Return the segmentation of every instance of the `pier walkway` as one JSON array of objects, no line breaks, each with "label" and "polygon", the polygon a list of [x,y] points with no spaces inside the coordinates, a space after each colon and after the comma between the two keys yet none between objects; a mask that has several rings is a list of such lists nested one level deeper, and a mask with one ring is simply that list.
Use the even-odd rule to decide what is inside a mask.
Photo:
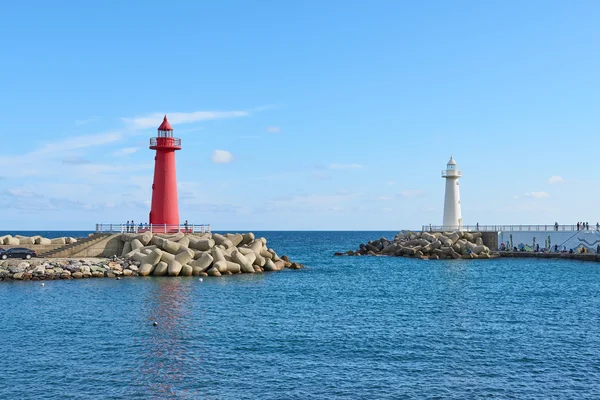
[{"label": "pier walkway", "polygon": [[600,254],[595,254],[587,253],[583,254],[575,253],[539,252],[516,252],[498,251],[497,253],[500,257],[517,258],[529,258],[552,259],[564,259],[586,261],[591,261],[600,262]]},{"label": "pier walkway", "polygon": [[575,225],[557,225],[553,224],[549,225],[543,224],[529,224],[507,225],[479,225],[448,226],[424,225],[422,227],[423,232],[431,231],[436,232],[463,231],[470,232],[474,232],[478,231],[483,232],[499,232],[503,231],[520,232],[553,232],[566,232],[589,231],[598,230],[596,226],[589,225],[589,229],[585,229],[584,227]]},{"label": "pier walkway", "polygon": [[179,232],[186,233],[211,233],[211,224],[182,224],[178,225],[166,224],[134,224],[120,223],[110,224],[102,223],[100,224],[96,224],[96,233],[142,233],[146,232],[157,233],[175,233]]}]

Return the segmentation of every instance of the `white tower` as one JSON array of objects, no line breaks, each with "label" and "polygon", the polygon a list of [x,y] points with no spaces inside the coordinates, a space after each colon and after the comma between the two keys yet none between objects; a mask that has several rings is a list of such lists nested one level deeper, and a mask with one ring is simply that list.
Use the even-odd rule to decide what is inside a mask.
[{"label": "white tower", "polygon": [[457,164],[451,155],[446,171],[442,171],[442,177],[446,179],[445,195],[443,221],[444,230],[462,230],[462,218],[458,179],[462,176],[462,172],[457,169]]}]

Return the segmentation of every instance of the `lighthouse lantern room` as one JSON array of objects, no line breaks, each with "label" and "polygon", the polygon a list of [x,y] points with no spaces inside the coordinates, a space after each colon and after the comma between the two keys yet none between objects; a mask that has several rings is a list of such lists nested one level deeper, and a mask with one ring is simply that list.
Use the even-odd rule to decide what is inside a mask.
[{"label": "lighthouse lantern room", "polygon": [[149,221],[151,225],[159,224],[167,226],[169,230],[179,228],[179,217],[177,187],[176,172],[175,151],[181,149],[181,139],[173,137],[173,129],[168,121],[166,114],[162,122],[158,129],[158,136],[150,139],[150,149],[156,150],[155,161],[154,176],[152,188],[152,193],[151,210],[149,216]]}]

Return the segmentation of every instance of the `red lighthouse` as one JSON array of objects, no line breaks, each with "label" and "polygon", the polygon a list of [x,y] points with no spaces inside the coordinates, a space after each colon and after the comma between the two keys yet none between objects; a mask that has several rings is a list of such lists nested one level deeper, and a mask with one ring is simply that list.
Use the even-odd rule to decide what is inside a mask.
[{"label": "red lighthouse", "polygon": [[158,136],[150,139],[150,149],[156,150],[154,176],[152,188],[152,197],[151,210],[149,216],[149,220],[150,224],[167,225],[169,230],[177,230],[180,222],[179,217],[176,172],[175,155],[175,151],[181,149],[181,139],[173,137],[173,129],[165,116],[163,122],[158,128]]}]

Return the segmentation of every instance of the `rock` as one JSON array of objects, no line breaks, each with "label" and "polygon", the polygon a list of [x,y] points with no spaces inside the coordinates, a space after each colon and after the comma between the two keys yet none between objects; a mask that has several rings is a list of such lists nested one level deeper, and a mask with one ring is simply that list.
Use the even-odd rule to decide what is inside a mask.
[{"label": "rock", "polygon": [[192,267],[188,265],[184,265],[181,270],[180,276],[192,276],[193,270],[193,268]]},{"label": "rock", "polygon": [[83,273],[81,272],[75,272],[71,274],[72,277],[76,279],[80,279],[83,278]]},{"label": "rock", "polygon": [[213,276],[217,277],[222,275],[221,274],[217,269],[213,267],[214,268],[209,269],[207,273],[208,276]]},{"label": "rock", "polygon": [[169,276],[178,276],[182,270],[182,266],[178,261],[174,260],[168,264],[168,268],[167,271]]},{"label": "rock", "polygon": [[230,261],[226,261],[227,267],[227,272],[231,274],[234,274],[241,273],[241,266],[237,263]]},{"label": "rock", "polygon": [[99,271],[95,271],[91,273],[92,277],[96,277],[96,278],[100,277],[104,277],[104,272]]},{"label": "rock", "polygon": [[218,261],[213,264],[212,269],[216,269],[217,270],[221,273],[225,273],[228,270],[227,261],[223,260],[219,261]]},{"label": "rock", "polygon": [[56,244],[65,245],[66,243],[65,238],[63,237],[59,238],[57,238],[51,239],[51,244]]},{"label": "rock", "polygon": [[112,270],[118,271],[122,271],[123,269],[123,268],[120,263],[116,262],[109,262],[108,267]]},{"label": "rock", "polygon": [[15,235],[15,238],[19,240],[19,245],[25,246],[29,246],[34,244],[35,242],[33,241],[35,240],[30,237],[18,235]]},{"label": "rock", "polygon": [[213,263],[213,257],[209,254],[207,253],[203,253],[201,257],[199,259],[195,260],[190,264],[193,268],[197,267],[201,269],[199,270],[203,272]]},{"label": "rock", "polygon": [[231,241],[224,236],[219,234],[213,234],[213,239],[216,245],[222,245],[226,247],[227,248],[235,247]]},{"label": "rock", "polygon": [[168,269],[168,263],[164,261],[160,261],[156,266],[153,272],[153,275],[156,276],[163,276],[167,275]]},{"label": "rock", "polygon": [[128,269],[124,269],[126,270],[123,270],[123,276],[130,276],[132,275],[132,271]]},{"label": "rock", "polygon": [[175,260],[181,264],[184,265],[186,264],[193,259],[194,254],[193,251],[192,251],[185,247],[181,247],[180,249],[181,251],[177,254],[174,257]]},{"label": "rock", "polygon": [[18,272],[14,274],[13,273],[12,279],[17,280],[23,280],[23,278],[24,272]]},{"label": "rock", "polygon": [[172,241],[168,240],[164,240],[162,244],[161,248],[165,251],[172,254],[177,254],[181,246],[179,243]]},{"label": "rock", "polygon": [[140,249],[144,247],[143,243],[138,239],[135,239],[131,241],[131,245],[132,251]]},{"label": "rock", "polygon": [[212,239],[203,239],[201,240],[190,240],[189,248],[190,246],[190,248],[202,251],[207,251],[211,249],[215,246],[215,241]]},{"label": "rock", "polygon": [[238,233],[235,234],[225,234],[225,237],[231,241],[234,247],[240,246],[239,245],[242,243],[244,236]]},{"label": "rock", "polygon": [[264,267],[264,271],[277,271],[279,270],[277,265],[270,259],[267,259]]},{"label": "rock", "polygon": [[249,273],[253,273],[256,271],[253,267],[253,263],[244,255],[240,252],[235,250],[232,254],[232,260],[240,266],[242,272]]},{"label": "rock", "polygon": [[41,266],[36,267],[33,272],[34,275],[44,275],[46,270],[44,265],[39,265]]},{"label": "rock", "polygon": [[123,250],[121,254],[122,257],[124,257],[133,250],[131,246],[131,242],[125,242],[124,245]]},{"label": "rock", "polygon": [[181,245],[183,247],[189,247],[190,241],[191,240],[187,237],[184,237],[177,242],[177,243]]},{"label": "rock", "polygon": [[151,274],[155,267],[161,259],[163,252],[159,249],[154,249],[151,253],[144,257],[139,269],[139,275],[143,276],[147,276]]}]

